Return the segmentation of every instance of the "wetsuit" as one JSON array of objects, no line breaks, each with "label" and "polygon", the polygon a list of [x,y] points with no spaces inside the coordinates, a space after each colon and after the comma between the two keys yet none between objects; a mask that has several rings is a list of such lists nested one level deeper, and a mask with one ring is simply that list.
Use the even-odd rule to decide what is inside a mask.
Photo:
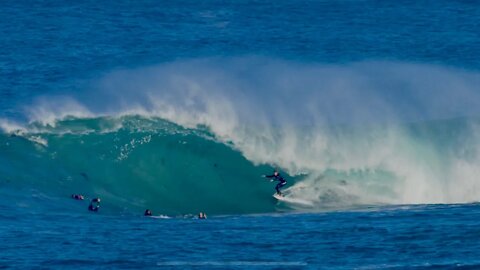
[{"label": "wetsuit", "polygon": [[76,194],[72,194],[71,196],[73,199],[80,200],[84,200],[84,197],[81,195]]},{"label": "wetsuit", "polygon": [[280,188],[286,185],[287,181],[279,174],[275,175],[274,173],[273,175],[269,175],[265,176],[268,178],[272,178],[275,181],[279,181],[275,188],[277,193],[277,194],[281,195],[282,194],[280,190]]},{"label": "wetsuit", "polygon": [[100,200],[97,198],[93,198],[95,199],[92,199],[88,208],[89,211],[97,212],[99,210],[100,204]]},{"label": "wetsuit", "polygon": [[95,206],[91,203],[88,208],[89,211],[97,212],[99,208],[98,206]]}]

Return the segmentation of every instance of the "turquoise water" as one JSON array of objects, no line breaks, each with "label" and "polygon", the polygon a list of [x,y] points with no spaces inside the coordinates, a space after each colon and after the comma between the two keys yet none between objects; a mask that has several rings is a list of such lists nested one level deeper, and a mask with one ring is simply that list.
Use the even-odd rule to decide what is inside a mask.
[{"label": "turquoise water", "polygon": [[[475,243],[478,211],[480,154],[480,100],[479,25],[480,9],[475,1],[407,1],[395,2],[361,1],[154,1],[80,2],[6,1],[0,5],[0,196],[0,266],[16,268],[310,268],[365,269],[378,268],[478,268],[478,247]],[[271,173],[276,167],[289,182],[284,190],[288,203],[273,199],[274,185],[260,176]],[[102,198],[99,213],[87,212],[89,199]],[[142,218],[142,213],[148,208],[161,218]],[[86,201],[71,200],[70,194],[84,194]],[[193,219],[200,212],[207,212],[209,220]]]},{"label": "turquoise water", "polygon": [[[105,207],[105,211],[116,212],[128,211],[132,213],[141,212],[147,207],[163,214],[173,215],[197,213],[207,208],[211,214],[269,212],[274,211],[274,199],[270,197],[273,188],[260,176],[266,172],[270,173],[271,168],[266,166],[256,166],[247,160],[237,151],[217,142],[206,132],[186,129],[165,121],[139,118],[126,118],[117,120],[107,119],[69,120],[62,122],[55,128],[46,129],[32,134],[20,134],[8,137],[2,136],[3,185],[18,188],[35,187],[49,195],[62,197],[72,194],[82,194],[101,197],[109,207]],[[103,130],[115,122],[123,123],[121,128],[106,132]],[[251,199],[241,201],[239,194]]]}]

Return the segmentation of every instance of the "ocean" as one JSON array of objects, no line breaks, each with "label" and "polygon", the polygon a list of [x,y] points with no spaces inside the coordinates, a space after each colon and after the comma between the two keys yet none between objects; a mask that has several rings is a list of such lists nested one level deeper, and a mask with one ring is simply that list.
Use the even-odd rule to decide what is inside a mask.
[{"label": "ocean", "polygon": [[[320,1],[126,1],[115,2],[81,1],[5,1],[0,4],[0,228],[0,268],[53,268],[284,269],[479,269],[478,223],[480,190],[480,57],[480,6],[474,1]],[[276,170],[287,180],[282,201],[272,197],[276,183],[262,177]],[[89,202],[96,197],[102,199],[98,211],[88,211]],[[147,208],[153,212],[152,218],[142,215]],[[199,212],[207,213],[208,219],[197,219]],[[75,194],[84,196],[83,200],[72,199]]]}]

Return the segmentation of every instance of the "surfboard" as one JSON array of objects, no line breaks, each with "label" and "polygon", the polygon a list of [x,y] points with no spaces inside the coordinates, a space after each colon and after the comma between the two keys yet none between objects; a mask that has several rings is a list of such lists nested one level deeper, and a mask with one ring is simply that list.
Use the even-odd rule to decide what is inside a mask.
[{"label": "surfboard", "polygon": [[308,206],[313,206],[313,203],[305,200],[294,198],[290,198],[285,196],[279,195],[276,193],[272,195],[274,196],[273,197],[279,201],[288,203],[301,205]]},{"label": "surfboard", "polygon": [[170,219],[171,217],[164,215],[159,215],[157,216],[149,216],[147,217],[158,219]]}]

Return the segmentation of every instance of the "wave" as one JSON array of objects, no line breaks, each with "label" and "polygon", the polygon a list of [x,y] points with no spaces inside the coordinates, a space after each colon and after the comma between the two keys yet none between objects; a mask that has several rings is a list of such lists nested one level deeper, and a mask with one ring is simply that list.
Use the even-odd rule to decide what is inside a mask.
[{"label": "wave", "polygon": [[[342,135],[332,134],[330,139],[335,139],[323,154],[330,167],[316,171],[312,170],[287,177],[290,183],[285,195],[294,203],[278,203],[272,197],[273,185],[259,176],[271,172],[273,164],[262,163],[247,159],[233,143],[222,141],[206,128],[189,129],[159,118],[147,118],[139,116],[125,116],[117,118],[68,118],[57,122],[54,127],[33,123],[27,129],[1,134],[0,139],[0,171],[3,187],[31,187],[63,198],[74,192],[101,197],[117,210],[151,208],[165,214],[176,215],[206,211],[217,214],[270,212],[280,210],[322,210],[373,204],[445,203],[476,201],[480,193],[480,186],[476,180],[479,168],[478,149],[479,132],[478,121],[470,119],[459,119],[398,126],[394,129],[381,126],[358,129],[343,128]],[[310,139],[305,138],[307,152]],[[310,202],[297,204],[294,200]]]},{"label": "wave", "polygon": [[[479,162],[478,95],[476,88],[480,80],[476,72],[429,65],[385,62],[368,62],[340,65],[309,64],[249,57],[230,59],[205,59],[173,62],[153,67],[113,72],[96,82],[89,91],[39,97],[26,110],[27,124],[4,118],[0,125],[5,132],[1,135],[0,172],[5,186],[29,186],[57,194],[83,193],[99,196],[122,209],[156,208],[164,214],[179,214],[206,211],[210,213],[255,213],[289,209],[318,210],[369,204],[451,203],[476,201],[480,194],[480,186],[476,180]],[[309,205],[279,203],[271,197],[274,187],[259,176],[270,172],[274,166],[280,168],[290,181],[287,196],[298,201],[308,201]]]},{"label": "wave", "polygon": [[55,127],[30,126],[34,131],[19,131],[1,135],[0,170],[5,185],[21,187],[31,187],[61,196],[68,196],[74,193],[86,194],[90,197],[99,196],[117,209],[125,208],[134,209],[151,208],[165,214],[177,215],[208,210],[213,213],[245,213],[274,211],[274,206],[271,201],[272,186],[266,184],[259,176],[267,171],[264,167],[254,165],[229,146],[219,143],[206,131],[186,129],[164,120],[130,116],[118,118],[94,118],[86,119],[72,118],[57,122]]}]

